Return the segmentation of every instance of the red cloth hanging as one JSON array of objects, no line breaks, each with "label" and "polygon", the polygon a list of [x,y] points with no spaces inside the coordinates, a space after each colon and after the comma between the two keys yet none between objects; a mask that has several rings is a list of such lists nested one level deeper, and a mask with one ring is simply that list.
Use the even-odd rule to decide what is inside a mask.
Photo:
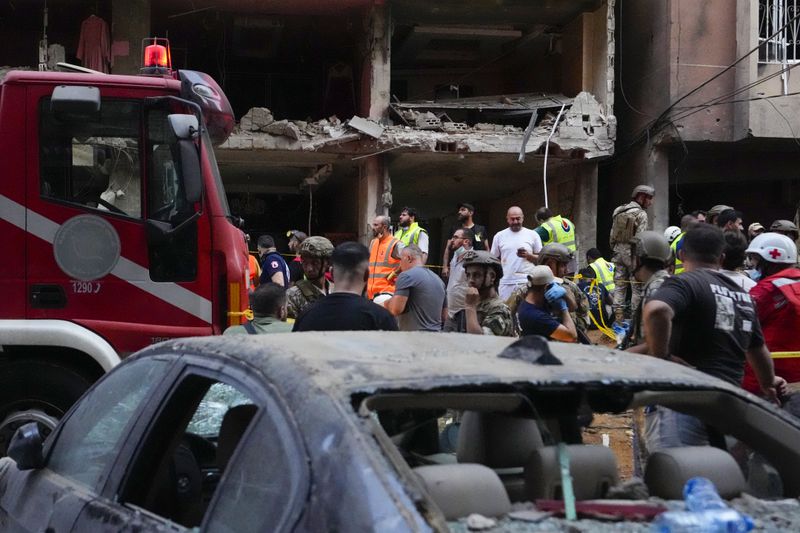
[{"label": "red cloth hanging", "polygon": [[92,15],[82,22],[78,48],[77,53],[77,57],[85,67],[102,72],[107,73],[110,71],[111,59],[111,51],[108,24],[102,18]]}]

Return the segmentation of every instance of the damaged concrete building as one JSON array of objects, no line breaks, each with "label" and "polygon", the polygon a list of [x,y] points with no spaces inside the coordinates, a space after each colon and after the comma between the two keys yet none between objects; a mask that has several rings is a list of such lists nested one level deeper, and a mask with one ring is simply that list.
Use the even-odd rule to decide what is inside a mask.
[{"label": "damaged concrete building", "polygon": [[617,110],[621,126],[615,165],[602,171],[601,185],[601,228],[610,226],[610,211],[623,200],[633,184],[643,182],[653,183],[657,191],[652,220],[657,230],[680,222],[681,215],[718,204],[731,205],[744,212],[745,225],[757,221],[767,226],[775,219],[796,219],[800,213],[800,181],[797,161],[800,148],[800,78],[798,74],[798,0],[708,0],[701,2],[690,0],[617,1],[619,23],[617,29],[619,45]]},{"label": "damaged concrete building", "polygon": [[[614,114],[614,0],[502,0],[497,2],[397,0],[273,0],[267,3],[250,0],[163,0],[70,3],[73,28],[93,6],[112,23],[113,72],[132,73],[138,68],[138,43],[147,35],[169,36],[174,67],[202,70],[216,77],[226,92],[241,122],[229,140],[217,149],[217,157],[233,213],[244,218],[248,232],[282,235],[292,227],[330,236],[334,241],[370,238],[369,223],[376,214],[396,215],[403,205],[416,207],[431,235],[431,257],[439,257],[459,201],[477,206],[477,220],[493,233],[506,227],[505,213],[510,204],[523,206],[532,227],[534,210],[545,204],[545,194],[550,207],[575,221],[582,250],[595,245],[598,163],[613,154],[616,125]],[[75,53],[74,44],[64,37],[68,62]],[[62,5],[56,0],[50,6],[51,14]]]}]

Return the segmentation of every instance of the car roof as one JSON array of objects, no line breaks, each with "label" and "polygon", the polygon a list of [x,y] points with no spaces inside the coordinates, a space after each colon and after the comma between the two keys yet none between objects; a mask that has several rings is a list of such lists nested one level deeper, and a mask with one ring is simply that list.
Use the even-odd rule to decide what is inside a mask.
[{"label": "car roof", "polygon": [[455,333],[400,332],[296,332],[279,334],[206,337],[170,341],[150,348],[162,352],[163,348],[241,361],[260,370],[266,376],[278,374],[312,382],[318,387],[331,393],[371,392],[380,388],[429,389],[451,386],[498,383],[620,383],[660,388],[684,387],[725,389],[739,394],[741,390],[711,376],[684,366],[645,356],[599,347],[552,342],[547,344],[552,352],[563,364],[542,364],[497,356],[518,339]]},{"label": "car roof", "polygon": [[180,82],[171,78],[156,76],[145,76],[81,73],[83,72],[45,72],[26,70],[12,70],[7,73],[0,83],[9,85],[18,83],[29,84],[43,83],[47,84],[90,85],[149,88],[164,90],[176,91],[180,90]]}]

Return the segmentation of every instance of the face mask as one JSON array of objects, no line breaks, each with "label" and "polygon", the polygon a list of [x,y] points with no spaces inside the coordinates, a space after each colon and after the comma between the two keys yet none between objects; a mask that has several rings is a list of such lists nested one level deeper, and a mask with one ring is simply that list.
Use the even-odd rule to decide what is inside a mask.
[{"label": "face mask", "polygon": [[461,246],[454,252],[454,256],[457,258],[458,258],[466,252],[465,248],[462,246]]},{"label": "face mask", "polygon": [[762,277],[762,273],[758,270],[753,269],[755,270],[750,270],[748,273],[750,278],[754,281],[759,281]]}]

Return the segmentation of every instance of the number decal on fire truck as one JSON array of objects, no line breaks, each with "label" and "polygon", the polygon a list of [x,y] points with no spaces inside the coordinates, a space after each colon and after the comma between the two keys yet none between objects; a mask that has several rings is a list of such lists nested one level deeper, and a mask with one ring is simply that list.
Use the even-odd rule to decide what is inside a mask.
[{"label": "number decal on fire truck", "polygon": [[101,282],[90,282],[75,280],[71,281],[73,293],[78,294],[96,294],[100,292],[101,286]]}]

